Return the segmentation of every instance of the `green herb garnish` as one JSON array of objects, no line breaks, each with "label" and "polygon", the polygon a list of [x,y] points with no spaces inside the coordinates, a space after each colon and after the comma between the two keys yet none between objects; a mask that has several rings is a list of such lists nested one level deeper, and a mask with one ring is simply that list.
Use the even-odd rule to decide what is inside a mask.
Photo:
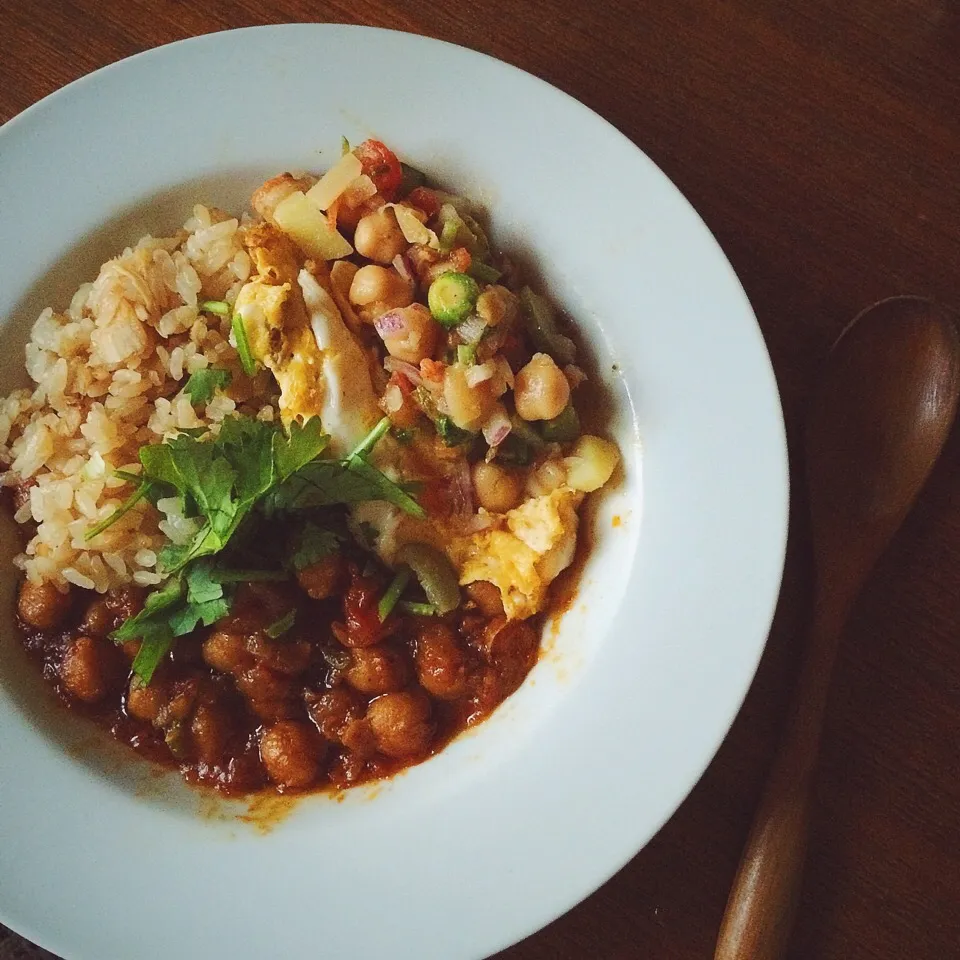
[{"label": "green herb garnish", "polygon": [[271,639],[277,639],[287,633],[293,626],[296,619],[297,612],[294,607],[287,614],[276,621],[265,629],[266,635]]},{"label": "green herb garnish", "polygon": [[251,377],[256,374],[256,362],[252,354],[244,323],[240,315],[235,313],[232,318],[231,324],[236,342],[236,347],[243,371],[246,375]]},{"label": "green herb garnish", "polygon": [[386,620],[398,602],[411,577],[411,570],[404,565],[396,574],[378,604],[378,614],[381,622]]},{"label": "green herb garnish", "polygon": [[111,514],[88,529],[84,536],[84,541],[90,541],[110,527],[129,511],[151,491],[152,483],[137,477],[138,486],[134,492]]},{"label": "green herb garnish", "polygon": [[439,612],[433,604],[420,602],[408,601],[400,601],[397,606],[407,613],[420,616],[436,616]]},{"label": "green herb garnish", "polygon": [[451,418],[445,415],[441,415],[437,417],[435,424],[438,434],[446,446],[456,446],[468,443],[474,438],[475,434],[457,427]]},{"label": "green herb garnish", "polygon": [[[139,638],[142,644],[133,668],[141,682],[148,683],[155,669],[172,648],[176,638],[194,631],[198,624],[209,626],[229,613],[236,583],[260,580],[286,580],[290,575],[288,564],[297,570],[340,550],[347,533],[326,528],[314,519],[294,520],[302,510],[383,499],[418,517],[426,515],[406,486],[389,479],[366,459],[391,425],[384,417],[352,452],[342,460],[320,459],[330,441],[317,418],[291,425],[289,433],[278,425],[237,415],[223,421],[217,437],[180,435],[162,443],[141,447],[142,476],[128,475],[138,482],[136,499],[159,494],[179,499],[183,515],[196,521],[197,531],[185,544],[169,543],[160,550],[158,568],[168,581],[148,596],[143,610],[111,635],[118,643]],[[240,554],[267,528],[281,529],[285,516],[297,524],[292,556],[274,558],[282,570],[245,569]],[[122,507],[107,519],[113,523]]]},{"label": "green herb garnish", "polygon": [[226,301],[208,300],[200,303],[198,308],[202,311],[225,317],[230,314],[230,304]]},{"label": "green herb garnish", "polygon": [[313,522],[309,522],[297,531],[296,546],[291,558],[291,562],[294,568],[299,571],[339,552],[344,539],[338,532],[322,527]]},{"label": "green herb garnish", "polygon": [[190,398],[193,405],[209,403],[217,390],[224,390],[231,384],[232,376],[230,370],[207,368],[193,372],[184,387],[184,391]]}]

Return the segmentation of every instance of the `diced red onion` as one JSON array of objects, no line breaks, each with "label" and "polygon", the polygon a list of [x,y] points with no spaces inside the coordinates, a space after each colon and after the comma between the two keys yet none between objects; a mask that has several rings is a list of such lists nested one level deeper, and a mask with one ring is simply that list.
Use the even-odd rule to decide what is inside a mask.
[{"label": "diced red onion", "polygon": [[483,436],[489,446],[495,447],[504,441],[511,432],[512,426],[504,407],[498,406],[483,425],[482,430]]},{"label": "diced red onion", "polygon": [[491,379],[494,375],[495,371],[495,367],[492,363],[488,362],[477,365],[473,365],[467,368],[465,375],[465,379],[468,387],[473,388],[479,384]]},{"label": "diced red onion", "polygon": [[513,389],[515,380],[513,371],[505,357],[501,356],[496,357],[496,362],[497,374],[502,378],[503,382],[507,389]]},{"label": "diced red onion", "polygon": [[410,363],[388,355],[384,360],[384,368],[391,373],[397,373],[407,378],[415,387],[419,386],[423,383],[423,379],[419,369],[414,365]]},{"label": "diced red onion", "polygon": [[483,335],[486,329],[486,324],[477,314],[472,314],[456,328],[457,332],[463,341],[468,344],[473,344],[479,342]]},{"label": "diced red onion", "polygon": [[384,339],[395,337],[402,334],[406,330],[407,324],[403,316],[397,311],[388,311],[375,319],[374,326],[378,334]]},{"label": "diced red onion", "polygon": [[405,254],[401,253],[396,256],[392,261],[393,265],[402,278],[409,283],[414,283],[416,278],[409,260]]}]

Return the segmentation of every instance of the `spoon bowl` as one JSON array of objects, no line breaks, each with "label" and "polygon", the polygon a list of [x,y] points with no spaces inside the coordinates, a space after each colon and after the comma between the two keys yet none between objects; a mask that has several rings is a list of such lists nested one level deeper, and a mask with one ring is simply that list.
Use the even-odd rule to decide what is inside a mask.
[{"label": "spoon bowl", "polygon": [[940,452],[954,418],[960,384],[960,368],[957,330],[944,308],[923,298],[902,296],[884,300],[866,309],[847,327],[833,347],[823,377],[810,406],[806,435],[807,474],[816,562],[821,581],[844,572],[853,577],[852,588],[858,588],[908,512]]}]

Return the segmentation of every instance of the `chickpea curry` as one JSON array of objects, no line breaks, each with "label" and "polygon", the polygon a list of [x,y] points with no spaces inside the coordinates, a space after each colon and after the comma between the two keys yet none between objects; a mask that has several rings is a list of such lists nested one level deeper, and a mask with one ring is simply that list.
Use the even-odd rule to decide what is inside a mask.
[{"label": "chickpea curry", "polygon": [[[582,499],[608,482],[620,458],[614,443],[581,431],[575,395],[586,378],[554,305],[526,285],[516,265],[490,245],[476,204],[435,188],[379,141],[369,140],[344,154],[323,176],[281,174],[252,194],[253,215],[239,220],[199,206],[180,237],[142,242],[104,267],[90,290],[35,335],[27,363],[39,386],[0,433],[0,483],[12,493],[14,515],[30,537],[16,563],[24,573],[16,611],[24,642],[64,701],[154,761],[177,767],[187,780],[232,794],[344,787],[386,776],[430,756],[516,691],[536,662],[551,585],[573,559]],[[35,374],[37,350],[66,375],[55,392]],[[136,333],[141,344],[125,357],[117,342]],[[61,436],[37,454],[37,433]],[[112,434],[96,417],[114,410]]]}]

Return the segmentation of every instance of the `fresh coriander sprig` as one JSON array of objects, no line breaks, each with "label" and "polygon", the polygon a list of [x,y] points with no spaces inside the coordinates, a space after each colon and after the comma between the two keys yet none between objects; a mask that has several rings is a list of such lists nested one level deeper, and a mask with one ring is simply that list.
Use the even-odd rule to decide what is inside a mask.
[{"label": "fresh coriander sprig", "polygon": [[[409,492],[370,464],[366,458],[390,427],[388,419],[381,420],[348,457],[342,460],[321,459],[329,441],[317,418],[291,425],[288,432],[277,425],[238,415],[224,421],[215,437],[206,432],[198,436],[183,433],[163,443],[141,447],[142,475],[130,474],[124,478],[139,482],[140,497],[159,492],[179,499],[182,514],[198,523],[195,534],[184,544],[169,543],[159,551],[159,569],[169,580],[148,596],[144,609],[112,634],[117,642],[138,639],[142,642],[132,669],[145,684],[179,637],[188,634],[200,624],[209,626],[230,612],[236,582],[289,579],[291,569],[271,570],[230,569],[221,556],[245,521],[275,523],[277,514],[293,515],[319,507],[383,499],[418,517],[425,513]],[[290,564],[295,571],[339,550],[345,535],[308,520],[300,529]],[[270,629],[290,629],[281,620]],[[244,527],[254,537],[257,527]]]}]

